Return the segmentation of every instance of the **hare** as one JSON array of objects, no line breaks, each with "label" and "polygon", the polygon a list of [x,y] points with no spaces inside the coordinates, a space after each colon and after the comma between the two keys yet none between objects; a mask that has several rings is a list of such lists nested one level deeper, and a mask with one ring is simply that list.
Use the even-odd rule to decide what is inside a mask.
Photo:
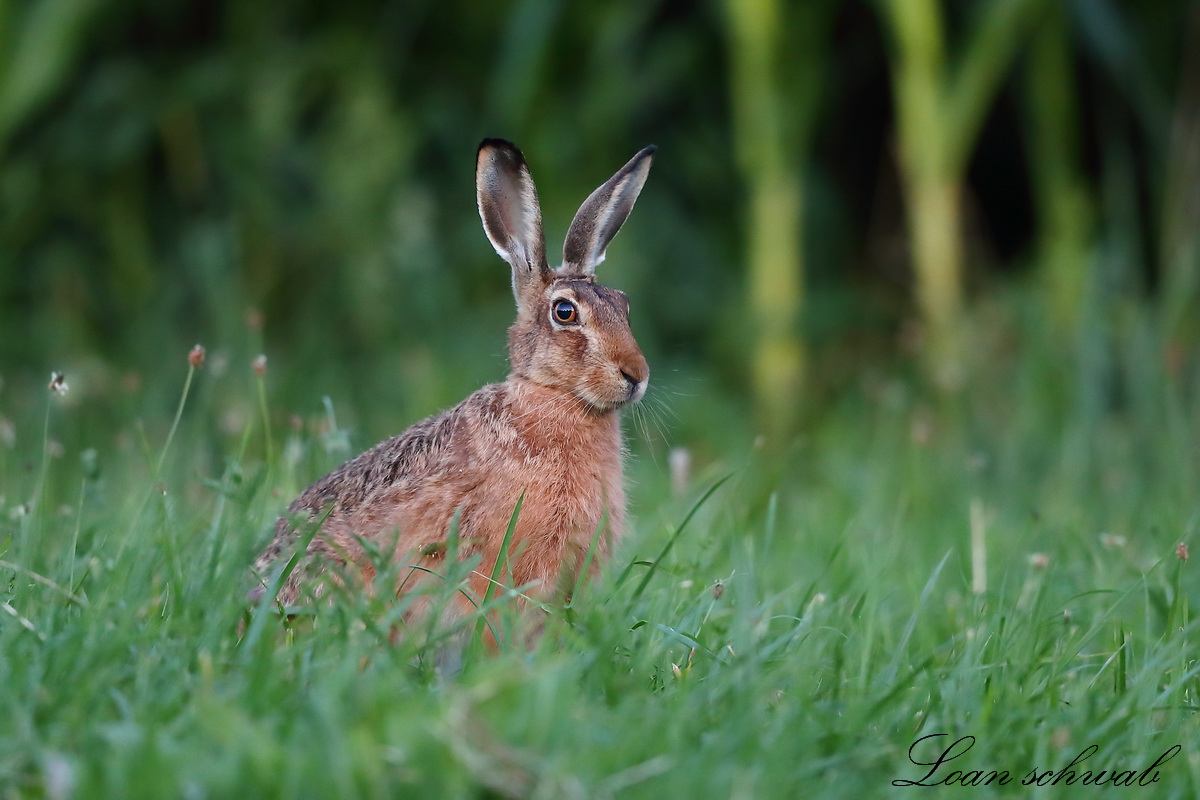
[{"label": "hare", "polygon": [[[655,147],[644,148],[583,202],[568,230],[560,268],[548,266],[537,191],[521,151],[507,140],[485,139],[478,148],[476,167],[477,202],[484,230],[499,255],[510,264],[517,314],[508,334],[510,372],[505,382],[483,387],[453,407],[368,450],[311,485],[288,506],[289,517],[278,519],[273,539],[254,564],[260,578],[268,578],[298,542],[292,519],[323,520],[297,567],[280,587],[275,600],[285,605],[324,595],[332,579],[361,578],[368,591],[387,591],[373,584],[375,571],[364,555],[363,539],[385,549],[402,567],[400,593],[418,583],[417,577],[439,572],[453,516],[458,513],[459,556],[481,556],[467,586],[476,599],[484,597],[518,499],[524,496],[510,544],[511,572],[503,575],[510,586],[533,586],[534,597],[549,601],[558,596],[560,581],[576,579],[594,540],[597,545],[591,564],[602,562],[624,529],[626,503],[622,463],[625,454],[618,411],[644,397],[650,370],[628,324],[629,303],[622,292],[594,283],[594,270],[631,211],[648,176]],[[470,609],[459,593],[456,616]],[[252,594],[262,595],[267,580]]]}]

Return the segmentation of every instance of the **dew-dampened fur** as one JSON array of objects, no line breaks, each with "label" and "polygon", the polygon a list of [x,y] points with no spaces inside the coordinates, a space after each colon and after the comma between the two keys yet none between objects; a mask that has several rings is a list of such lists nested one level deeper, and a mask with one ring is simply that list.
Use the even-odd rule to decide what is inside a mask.
[{"label": "dew-dampened fur", "polygon": [[[474,597],[484,597],[518,498],[524,497],[510,546],[512,572],[502,576],[509,585],[529,586],[540,599],[552,599],[562,581],[575,579],[594,540],[597,548],[592,564],[601,564],[624,529],[623,444],[618,409],[642,398],[650,372],[628,325],[629,303],[623,293],[594,283],[593,272],[643,186],[654,148],[643,150],[582,204],[564,250],[573,257],[556,270],[547,266],[536,191],[520,151],[503,140],[484,140],[476,163],[480,216],[494,248],[512,265],[517,317],[508,334],[510,373],[505,382],[483,387],[455,406],[368,450],[311,485],[290,506],[254,567],[265,586],[298,544],[297,526],[324,519],[299,564],[275,598],[285,606],[325,595],[329,581],[361,580],[367,591],[381,591],[361,541],[394,548],[395,562],[421,571],[400,569],[402,587],[418,586],[422,574],[443,572],[451,519],[458,514],[459,557],[480,559],[467,584]],[[564,302],[577,309],[576,320],[562,325],[550,316],[553,305]]]}]

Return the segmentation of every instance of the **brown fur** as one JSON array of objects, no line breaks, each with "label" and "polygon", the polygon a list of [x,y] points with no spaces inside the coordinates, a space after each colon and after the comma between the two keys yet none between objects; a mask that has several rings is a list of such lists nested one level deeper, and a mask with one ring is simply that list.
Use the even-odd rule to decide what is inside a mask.
[{"label": "brown fur", "polygon": [[[372,592],[374,575],[358,537],[382,547],[395,543],[395,562],[441,571],[451,519],[459,513],[460,557],[481,556],[468,588],[476,597],[483,598],[517,500],[525,495],[510,546],[514,574],[503,577],[512,586],[532,585],[538,599],[555,600],[561,579],[575,580],[602,520],[605,525],[593,563],[602,563],[625,526],[623,447],[618,410],[644,394],[649,369],[628,325],[628,302],[621,292],[595,284],[590,273],[595,263],[569,264],[556,271],[545,266],[536,194],[520,153],[509,144],[490,139],[481,146],[478,179],[481,218],[492,241],[513,266],[518,315],[508,334],[511,372],[504,383],[485,386],[455,406],[370,449],[314,483],[289,506],[289,517],[278,520],[273,539],[254,566],[264,581],[294,546],[298,535],[288,519],[326,517],[301,562],[281,588],[276,599],[287,606],[326,592],[325,580],[341,580],[329,566],[347,566]],[[610,229],[601,240],[574,241],[573,250],[600,254],[629,211],[649,167],[649,148],[609,181],[609,195],[585,203],[578,218],[600,215]],[[552,319],[552,305],[566,299],[578,308],[578,321],[565,326]],[[420,583],[402,568],[400,591]],[[583,219],[580,236],[596,236],[596,226]]]}]

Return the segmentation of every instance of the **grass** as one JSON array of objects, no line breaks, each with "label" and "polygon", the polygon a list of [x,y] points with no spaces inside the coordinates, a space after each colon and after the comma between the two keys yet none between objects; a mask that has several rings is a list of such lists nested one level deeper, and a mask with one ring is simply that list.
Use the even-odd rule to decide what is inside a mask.
[{"label": "grass", "polygon": [[[538,650],[469,648],[460,673],[440,678],[436,665],[444,635],[388,643],[388,604],[350,595],[287,629],[273,616],[260,623],[261,634],[239,640],[251,561],[292,492],[346,456],[337,427],[300,425],[268,446],[262,419],[248,413],[237,430],[221,433],[214,422],[224,401],[279,414],[279,401],[248,375],[239,398],[233,379],[197,372],[180,424],[148,424],[143,448],[86,423],[89,411],[65,398],[10,392],[1,398],[18,434],[15,447],[1,453],[0,583],[0,797],[737,797],[884,797],[922,791],[892,781],[992,780],[972,796],[1092,796],[1098,789],[1078,782],[1030,790],[1021,781],[1066,767],[1092,744],[1096,749],[1074,770],[1144,770],[1176,744],[1183,750],[1153,771],[1155,797],[1194,797],[1200,792],[1194,566],[1176,548],[1193,540],[1200,517],[1198,415],[1169,381],[1144,380],[1119,409],[1093,416],[1072,399],[1070,372],[1048,355],[1024,352],[976,378],[959,402],[928,399],[899,371],[866,375],[843,391],[783,452],[753,446],[736,423],[689,443],[705,455],[685,497],[671,497],[664,442],[635,436],[631,476],[635,531],[565,616],[552,618]],[[708,398],[679,397],[679,430],[721,410]],[[185,382],[184,358],[160,380]],[[960,754],[925,777],[940,751]],[[503,592],[479,613],[511,604]]]}]

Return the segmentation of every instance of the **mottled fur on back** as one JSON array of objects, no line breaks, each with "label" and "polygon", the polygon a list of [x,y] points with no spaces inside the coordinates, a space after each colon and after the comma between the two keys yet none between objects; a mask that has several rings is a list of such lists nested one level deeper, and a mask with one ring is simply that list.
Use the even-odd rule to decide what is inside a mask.
[{"label": "mottled fur on back", "polygon": [[[520,150],[502,140],[484,140],[477,159],[477,188],[481,220],[494,247],[512,268],[517,317],[509,332],[510,374],[504,383],[486,386],[453,407],[368,450],[312,484],[291,505],[254,567],[265,584],[298,544],[297,523],[323,521],[299,563],[275,598],[287,606],[326,593],[329,581],[361,580],[367,591],[376,591],[374,567],[363,555],[362,540],[393,548],[394,562],[439,572],[451,521],[458,513],[460,558],[481,557],[468,588],[482,598],[518,499],[525,496],[511,542],[512,574],[503,577],[511,585],[530,586],[541,599],[553,599],[562,580],[574,580],[602,523],[604,527],[593,563],[600,564],[624,527],[623,447],[618,410],[643,396],[650,372],[628,325],[629,303],[623,293],[594,283],[593,272],[643,186],[654,148],[643,150],[586,200],[572,223],[560,269],[547,266],[536,191]],[[417,584],[408,573],[400,578],[406,589]]]}]

